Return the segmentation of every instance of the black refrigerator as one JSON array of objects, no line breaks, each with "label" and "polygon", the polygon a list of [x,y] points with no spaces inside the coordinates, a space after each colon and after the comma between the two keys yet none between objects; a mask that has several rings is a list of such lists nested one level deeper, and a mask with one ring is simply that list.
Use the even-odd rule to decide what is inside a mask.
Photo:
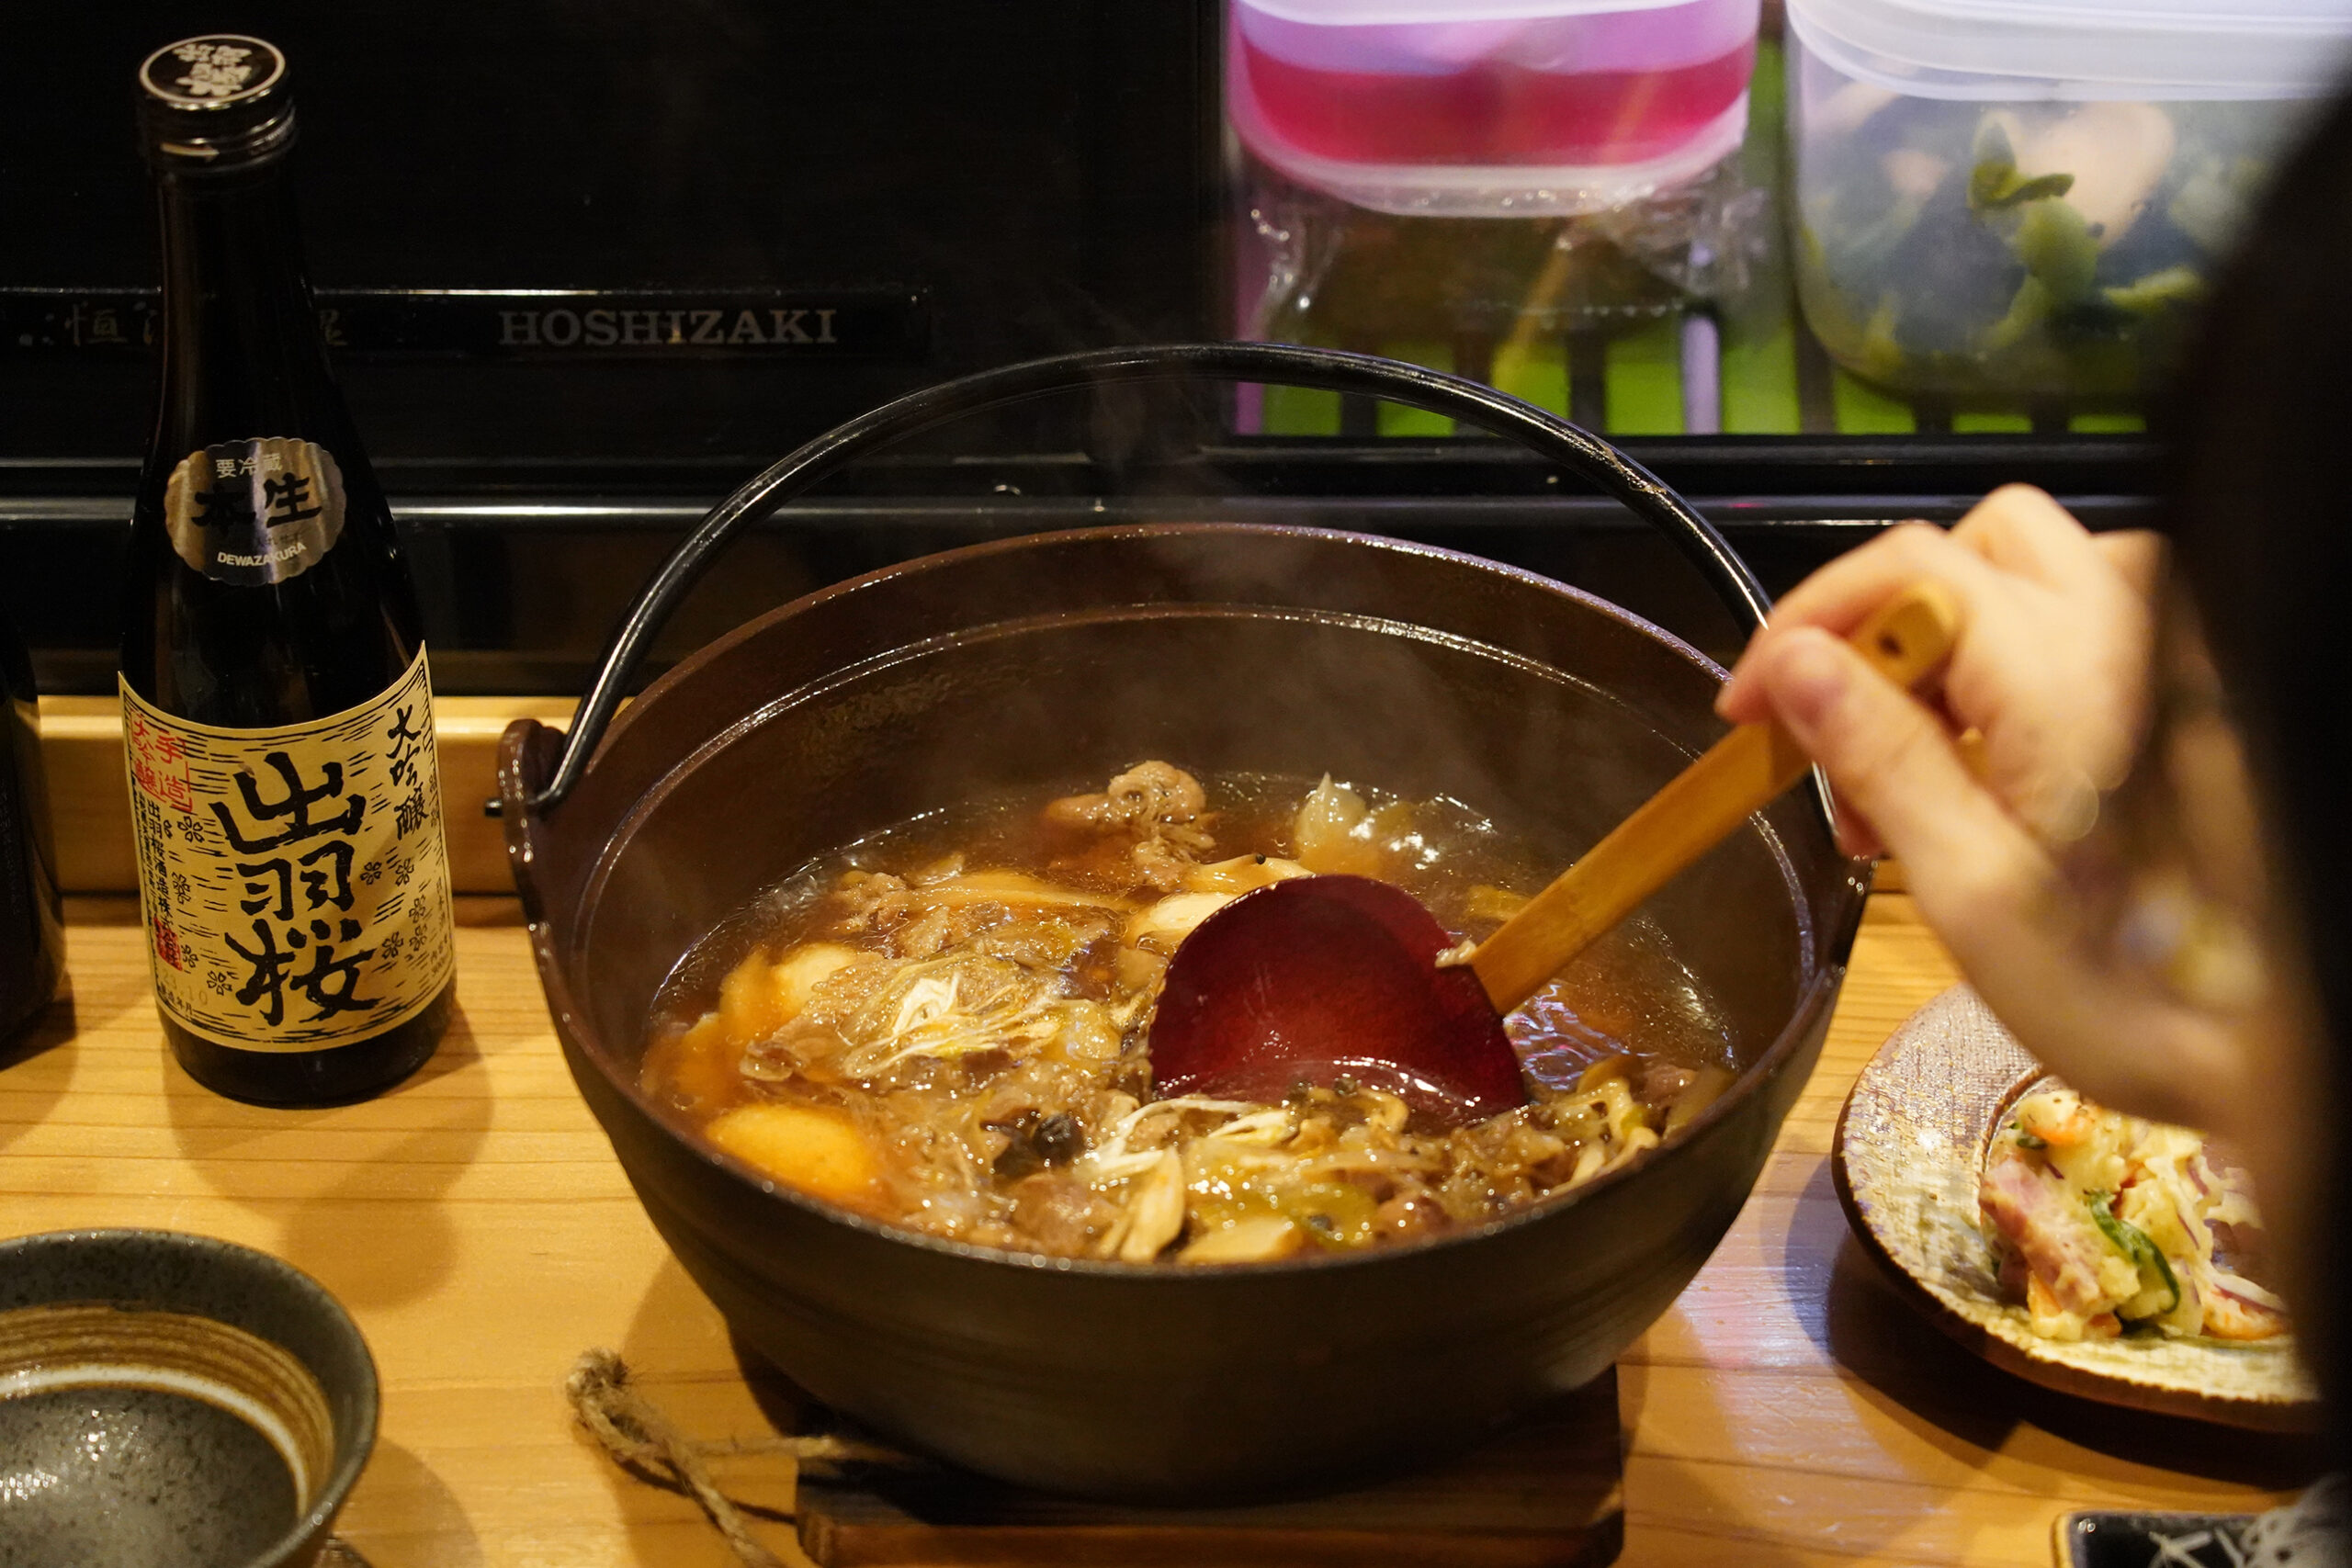
[{"label": "black refrigerator", "polygon": [[[1950,520],[1995,482],[2032,479],[2102,526],[2145,515],[2152,450],[2130,412],[2029,398],[1997,416],[1861,389],[1804,328],[1787,276],[1775,17],[1767,13],[1745,148],[1716,175],[1745,248],[1729,281],[1615,231],[1352,213],[1254,159],[1230,129],[1225,8],[1216,0],[871,0],[858,6],[778,6],[750,0],[326,7],[226,0],[200,25],[270,38],[291,57],[302,141],[296,155],[310,272],[349,400],[412,544],[443,693],[575,693],[618,614],[687,525],[745,478],[835,423],[905,392],[962,374],[1070,349],[1261,335],[1298,338],[1498,379],[1498,355],[1535,353],[1557,372],[1529,396],[1620,442],[1711,519],[1774,591],[1891,520]],[[895,559],[988,536],[1139,519],[1237,518],[1371,530],[1454,547],[1541,570],[1623,603],[1724,657],[1739,631],[1687,565],[1616,506],[1510,446],[1407,410],[1258,388],[1181,387],[1045,403],[951,426],[844,473],[763,525],[699,588],[666,633],[671,658],[775,603]],[[46,43],[7,99],[0,186],[0,605],[25,629],[45,694],[111,692],[118,552],[153,398],[154,218],[131,131],[132,73],[146,53],[199,21],[182,6],[71,8],[43,2],[31,18]],[[1577,243],[1574,288],[1531,316],[1522,288],[1554,244]],[[1768,372],[1740,345],[1758,331],[1786,341]]]}]

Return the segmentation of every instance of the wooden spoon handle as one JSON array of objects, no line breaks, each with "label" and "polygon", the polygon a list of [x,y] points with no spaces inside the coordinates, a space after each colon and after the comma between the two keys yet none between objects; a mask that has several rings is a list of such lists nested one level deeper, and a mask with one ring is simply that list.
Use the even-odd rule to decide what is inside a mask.
[{"label": "wooden spoon handle", "polygon": [[[1776,721],[1737,727],[1645,802],[1477,948],[1468,962],[1498,1012],[1507,1014],[1534,993],[1582,949],[1803,776],[1811,763],[1792,736]],[[1922,581],[1891,598],[1857,629],[1849,640],[1878,672],[1908,690],[1939,668],[1949,655],[1961,624],[1960,605],[1948,589]]]}]

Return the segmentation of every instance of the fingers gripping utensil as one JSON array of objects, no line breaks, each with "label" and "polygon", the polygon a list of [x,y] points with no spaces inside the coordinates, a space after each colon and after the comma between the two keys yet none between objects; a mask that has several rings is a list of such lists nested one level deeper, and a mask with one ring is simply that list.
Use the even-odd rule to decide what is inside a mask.
[{"label": "fingers gripping utensil", "polygon": [[[1810,760],[1782,726],[1772,722],[1739,726],[1662,788],[1462,961],[1452,938],[1411,895],[1392,885],[1350,874],[1297,877],[1249,893],[1216,911],[1187,936],[1170,964],[1149,1039],[1157,1092],[1277,1101],[1299,1083],[1327,1086],[1341,1076],[1403,1096],[1422,1125],[1464,1125],[1524,1102],[1524,1083],[1502,1021],[1588,945],[1806,773]],[[1878,673],[1909,690],[1942,666],[1959,630],[1960,607],[1947,589],[1923,581],[1890,599],[1854,633],[1850,642]]]}]

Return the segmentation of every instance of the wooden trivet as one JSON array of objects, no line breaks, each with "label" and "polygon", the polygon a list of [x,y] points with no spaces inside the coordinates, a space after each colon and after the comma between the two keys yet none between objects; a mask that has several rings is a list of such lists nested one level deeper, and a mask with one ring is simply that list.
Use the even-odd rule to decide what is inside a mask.
[{"label": "wooden trivet", "polygon": [[[778,1568],[803,1560],[822,1568],[975,1568],[978,1565],[1088,1565],[1102,1568],[1383,1568],[1442,1562],[1452,1568],[1602,1568],[1623,1546],[1623,1445],[1615,1370],[1541,1408],[1453,1461],[1356,1490],[1282,1503],[1201,1509],[1127,1507],[1072,1501],[1007,1486],[848,1436],[805,1433],[711,1441],[690,1439],[633,1383],[628,1366],[610,1350],[590,1350],[575,1362],[565,1390],[582,1425],[612,1457],[642,1480],[695,1497],[746,1568]],[[796,1525],[799,1552],[770,1551],[711,1467],[740,1458],[771,1458],[786,1465],[792,1502],[747,1511]],[[806,1395],[762,1371],[771,1408],[789,1410],[778,1424],[792,1430],[828,1424]]]},{"label": "wooden trivet", "polygon": [[956,1568],[970,1565],[1087,1565],[1091,1568],[1598,1568],[1615,1560],[1623,1541],[1623,1446],[1614,1369],[1584,1389],[1564,1396],[1453,1462],[1356,1491],[1285,1503],[1212,1509],[1137,1508],[1074,1502],[1016,1489],[957,1472],[930,1467],[841,1478],[801,1477],[797,1513],[800,1545],[821,1568]]}]

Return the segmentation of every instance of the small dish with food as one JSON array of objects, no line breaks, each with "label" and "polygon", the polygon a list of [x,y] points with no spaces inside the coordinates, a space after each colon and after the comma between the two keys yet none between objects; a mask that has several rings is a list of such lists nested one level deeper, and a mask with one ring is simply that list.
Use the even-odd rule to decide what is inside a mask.
[{"label": "small dish with food", "polygon": [[2258,1277],[2267,1272],[2266,1233],[2244,1169],[2192,1130],[2132,1118],[2086,1102],[2072,1089],[2043,1080],[2021,1097],[1994,1134],[1980,1180],[1980,1212],[2007,1292],[2025,1303],[2029,1326],[2044,1339],[2067,1341],[2139,1334],[2251,1344],[2277,1339],[2289,1331],[2284,1302]]},{"label": "small dish with food", "polygon": [[1898,1030],[1862,1071],[1841,1115],[1832,1158],[1838,1189],[1858,1236],[1934,1322],[1990,1361],[2034,1382],[2095,1400],[2247,1427],[2300,1431],[2316,1420],[2316,1388],[2298,1359],[2283,1303],[2269,1286],[2261,1217],[2237,1165],[2198,1134],[2098,1108],[2050,1077],[1964,986],[1942,994]]}]

